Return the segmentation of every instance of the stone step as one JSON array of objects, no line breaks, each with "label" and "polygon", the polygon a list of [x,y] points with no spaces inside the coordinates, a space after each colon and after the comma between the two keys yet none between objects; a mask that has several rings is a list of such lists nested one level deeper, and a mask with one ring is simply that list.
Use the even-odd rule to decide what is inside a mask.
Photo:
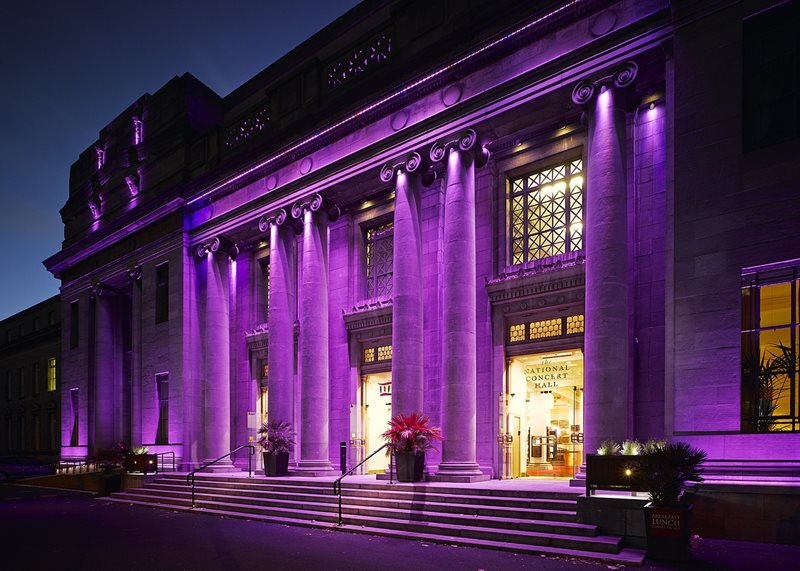
[{"label": "stone step", "polygon": [[[383,491],[343,489],[343,497],[366,498],[388,502],[404,502],[416,504],[452,506],[444,510],[465,512],[478,505],[485,510],[495,510],[521,513],[532,512],[552,513],[555,518],[562,520],[576,517],[577,502],[571,501],[545,499],[511,500],[504,498],[496,499],[489,496],[457,496],[453,494],[444,495],[416,494],[393,490]],[[245,494],[257,497],[272,497],[291,498],[300,501],[322,502],[335,501],[336,497],[332,490],[306,487],[277,488],[261,485],[238,486],[234,485],[208,485],[204,482],[199,482],[194,489],[217,490],[226,494]],[[184,483],[168,483],[160,480],[147,485],[153,489],[188,490],[192,488]],[[486,515],[503,515],[499,513],[491,514]]]},{"label": "stone step", "polygon": [[[343,520],[348,525],[377,527],[414,532],[443,534],[496,541],[512,541],[516,543],[541,545],[613,553],[619,552],[621,540],[615,537],[601,536],[585,536],[537,531],[527,531],[516,529],[505,529],[473,525],[434,522],[350,514],[343,514]],[[336,513],[294,508],[268,508],[245,504],[238,504],[215,500],[199,500],[196,506],[208,509],[248,513],[336,523],[338,518]],[[163,497],[128,492],[114,495],[115,499],[127,499],[144,502],[151,502],[188,507],[192,504],[190,498]]]},{"label": "stone step", "polygon": [[[388,518],[457,525],[479,525],[501,529],[571,534],[583,536],[594,536],[598,533],[596,526],[572,522],[562,522],[549,520],[539,520],[528,517],[520,518],[479,514],[476,509],[471,513],[445,513],[432,509],[428,506],[410,505],[405,507],[393,508],[380,505],[367,505],[343,502],[342,510],[343,514]],[[225,495],[197,490],[196,502],[224,502],[234,505],[254,506],[266,509],[295,509],[336,514],[338,509],[336,501],[325,503],[314,502],[308,503],[276,498],[264,499],[240,495]],[[143,494],[165,498],[179,498],[189,502],[191,498],[190,490],[178,491],[149,488],[131,490],[132,494]]]},{"label": "stone step", "polygon": [[[429,511],[461,514],[570,522],[578,521],[574,505],[544,504],[546,508],[540,508],[535,500],[530,502],[531,507],[520,508],[493,505],[484,499],[479,503],[464,503],[431,501],[427,498],[422,499],[404,497],[399,499],[387,498],[375,495],[367,495],[362,492],[351,490],[343,490],[343,504],[348,505],[357,505],[403,509],[422,507]],[[197,485],[196,492],[209,494],[219,493],[231,496],[244,496],[262,501],[274,499],[305,503],[336,504],[336,495],[323,495],[319,493],[292,493],[236,487],[224,488]],[[146,486],[147,490],[153,493],[157,491],[165,493],[190,492],[191,487],[175,483],[165,484],[157,482]],[[564,507],[567,509],[548,509],[553,507]]]},{"label": "stone step", "polygon": [[[383,484],[378,484],[365,487],[349,485],[342,488],[344,494],[349,490],[369,493],[369,495],[386,499],[404,499],[412,497],[418,501],[432,501],[448,503],[480,504],[531,509],[551,509],[576,512],[579,493],[572,494],[567,498],[540,497],[538,492],[522,492],[517,496],[497,496],[479,493],[471,488],[457,488],[425,487]],[[333,495],[332,483],[326,481],[325,486],[313,485],[306,481],[288,482],[275,482],[262,479],[248,479],[232,481],[228,478],[215,479],[206,477],[196,479],[196,485],[211,486],[228,489],[257,489],[278,491],[284,493],[321,493]],[[179,483],[186,485],[186,477],[182,478],[157,478],[156,483],[160,484]]]},{"label": "stone step", "polygon": [[[568,491],[554,491],[540,490],[532,491],[458,485],[448,485],[425,483],[402,483],[396,482],[392,484],[377,481],[367,482],[344,479],[342,483],[342,488],[382,490],[389,489],[402,489],[412,493],[462,494],[467,493],[474,496],[490,496],[494,498],[531,498],[574,500],[582,494],[582,490]],[[212,474],[197,473],[195,477],[197,481],[227,483],[255,483],[289,487],[300,486],[332,489],[332,480],[316,478],[284,477],[267,477],[260,475],[249,479],[246,475],[238,477],[216,477]],[[159,480],[164,479],[186,481],[186,475],[164,473],[159,475]]]},{"label": "stone step", "polygon": [[431,533],[431,529],[423,532],[415,532],[363,525],[350,525],[338,526],[333,522],[317,521],[280,516],[265,515],[205,507],[192,509],[188,506],[126,498],[110,497],[102,500],[113,502],[180,511],[254,520],[287,525],[322,528],[339,531],[447,544],[468,547],[474,547],[530,554],[539,554],[583,559],[607,563],[642,566],[645,552],[641,550],[624,548],[615,553],[546,545],[534,545],[505,540],[494,540],[475,538],[446,533]]}]

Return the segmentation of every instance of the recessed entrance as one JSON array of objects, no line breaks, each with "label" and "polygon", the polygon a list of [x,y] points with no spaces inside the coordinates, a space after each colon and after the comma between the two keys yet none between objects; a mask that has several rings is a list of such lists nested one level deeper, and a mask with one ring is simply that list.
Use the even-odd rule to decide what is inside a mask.
[{"label": "recessed entrance", "polygon": [[[361,392],[362,414],[365,440],[364,453],[368,454],[380,447],[384,442],[381,436],[388,428],[391,417],[391,372],[367,374],[362,377]],[[367,473],[383,473],[388,469],[389,461],[385,454],[379,453],[370,459],[366,464]]]},{"label": "recessed entrance", "polygon": [[573,349],[513,357],[509,363],[509,371],[506,419],[506,431],[512,435],[508,460],[512,477],[531,476],[572,477],[580,466],[583,450],[583,355],[580,349]]}]

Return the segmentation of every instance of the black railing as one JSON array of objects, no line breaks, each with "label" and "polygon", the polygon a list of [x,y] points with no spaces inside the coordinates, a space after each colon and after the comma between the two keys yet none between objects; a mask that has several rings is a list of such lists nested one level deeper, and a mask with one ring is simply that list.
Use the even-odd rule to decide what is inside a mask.
[{"label": "black railing", "polygon": [[195,474],[200,471],[218,462],[244,448],[249,448],[248,461],[248,477],[252,477],[252,457],[255,453],[255,446],[251,444],[247,444],[238,447],[212,461],[205,463],[187,475],[187,485],[191,485],[191,507],[195,509]]},{"label": "black railing", "polygon": [[164,461],[162,457],[167,455],[171,456],[172,471],[176,471],[176,457],[174,451],[168,451],[166,452],[156,453],[157,458],[157,471],[165,471],[163,467],[164,465]]},{"label": "black railing", "polygon": [[[341,481],[347,476],[353,473],[357,469],[378,453],[388,447],[390,443],[386,443],[372,453],[352,468],[344,473],[333,482],[333,491],[338,497],[338,524],[339,526],[343,525],[342,516],[342,494]],[[393,483],[393,454],[390,454],[390,462],[389,466],[390,470],[390,484]]]}]

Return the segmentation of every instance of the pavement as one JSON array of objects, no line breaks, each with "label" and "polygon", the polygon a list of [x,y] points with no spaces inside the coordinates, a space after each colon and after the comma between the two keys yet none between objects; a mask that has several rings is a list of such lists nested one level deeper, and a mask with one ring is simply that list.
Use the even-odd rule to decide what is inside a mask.
[{"label": "pavement", "polygon": [[[0,569],[61,571],[106,569],[146,571],[175,570],[267,571],[300,570],[440,571],[585,570],[622,569],[617,565],[434,544],[324,530],[310,529],[191,513],[181,513],[144,507],[105,502],[85,493],[6,484],[0,486]],[[748,570],[797,569],[800,561],[800,547],[696,538],[693,544],[693,561],[683,565],[646,561],[643,570],[685,569],[692,570]]]}]

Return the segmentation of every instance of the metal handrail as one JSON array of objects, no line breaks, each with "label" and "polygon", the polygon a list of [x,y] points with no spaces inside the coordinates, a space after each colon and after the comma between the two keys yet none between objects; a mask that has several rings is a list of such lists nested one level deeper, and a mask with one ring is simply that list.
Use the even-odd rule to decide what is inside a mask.
[{"label": "metal handrail", "polygon": [[[385,443],[352,468],[344,473],[333,482],[333,491],[338,497],[338,526],[343,525],[342,516],[342,496],[341,481],[347,476],[351,474],[379,452],[390,446],[390,443]],[[390,484],[393,484],[393,455],[390,453]]]},{"label": "metal handrail", "polygon": [[252,477],[252,457],[255,453],[255,446],[251,444],[245,444],[234,449],[222,456],[212,461],[205,463],[198,468],[188,474],[186,478],[187,485],[191,485],[191,495],[192,503],[191,508],[195,508],[195,474],[200,471],[214,464],[240,450],[244,448],[248,448],[250,449],[248,457],[248,478]]},{"label": "metal handrail", "polygon": [[[156,456],[160,458],[160,457],[168,455],[171,455],[172,459],[172,471],[175,471],[176,467],[176,456],[174,451],[168,451],[166,452],[156,453]],[[157,459],[157,465],[156,463],[157,471],[159,466]],[[163,461],[162,459],[161,465],[163,468]]]}]

